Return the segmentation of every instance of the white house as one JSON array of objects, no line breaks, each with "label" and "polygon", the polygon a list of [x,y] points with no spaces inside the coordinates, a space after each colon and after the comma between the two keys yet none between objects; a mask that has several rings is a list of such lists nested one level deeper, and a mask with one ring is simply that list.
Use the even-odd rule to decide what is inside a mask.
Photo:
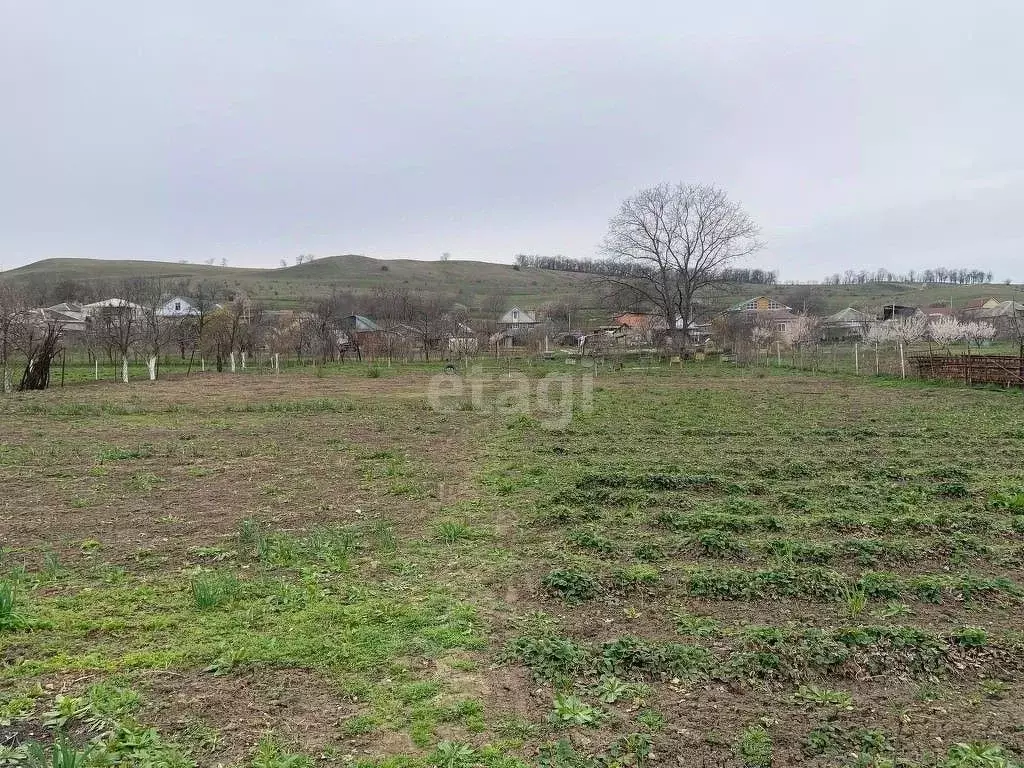
[{"label": "white house", "polygon": [[81,308],[85,318],[88,319],[99,316],[111,316],[129,312],[137,315],[141,314],[144,308],[140,305],[124,299],[116,298],[112,298],[83,305]]},{"label": "white house", "polygon": [[506,330],[515,330],[521,328],[527,329],[538,324],[535,313],[523,310],[517,306],[513,306],[498,319],[498,325],[503,327]]},{"label": "white house", "polygon": [[178,318],[198,315],[199,311],[186,299],[176,295],[166,302],[157,312],[158,316],[166,318]]}]

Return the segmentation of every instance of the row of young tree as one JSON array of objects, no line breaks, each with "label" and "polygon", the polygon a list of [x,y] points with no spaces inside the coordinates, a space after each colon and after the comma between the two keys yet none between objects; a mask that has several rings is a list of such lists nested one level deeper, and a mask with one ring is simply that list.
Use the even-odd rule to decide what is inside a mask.
[{"label": "row of young tree", "polygon": [[[176,357],[187,373],[210,364],[220,371],[263,355],[282,355],[303,362],[326,362],[367,355],[395,358],[422,355],[428,360],[447,351],[449,338],[468,335],[468,313],[449,296],[416,292],[403,288],[379,288],[367,294],[334,289],[329,296],[303,303],[302,310],[271,312],[220,282],[185,283],[142,278],[64,287],[67,293],[44,293],[36,287],[0,282],[0,366],[4,391],[47,388],[52,361],[66,351],[86,358],[90,364],[119,365],[121,380],[128,382],[131,361],[145,360],[151,380],[159,377],[161,358]],[[103,304],[90,308],[87,322],[70,319],[68,314],[41,309],[39,305],[51,299],[80,302],[100,295]],[[184,297],[182,312],[167,311],[171,296]],[[374,318],[368,334],[356,315]],[[490,302],[496,312],[503,300],[496,298]]]},{"label": "row of young tree", "polygon": [[[590,259],[579,259],[558,255],[552,256],[517,254],[515,258],[515,266],[560,271],[581,273],[620,278],[642,278],[648,268],[634,260],[624,260],[616,258]],[[767,286],[776,285],[778,281],[778,272],[757,268],[723,267],[717,271],[717,279],[725,283],[763,285]]]},{"label": "row of young tree", "polygon": [[842,273],[835,273],[825,278],[822,283],[826,285],[857,285],[881,283],[905,283],[971,285],[993,283],[993,273],[978,269],[937,267],[918,271],[910,270],[904,273],[895,273],[883,268],[873,271],[849,269]]}]

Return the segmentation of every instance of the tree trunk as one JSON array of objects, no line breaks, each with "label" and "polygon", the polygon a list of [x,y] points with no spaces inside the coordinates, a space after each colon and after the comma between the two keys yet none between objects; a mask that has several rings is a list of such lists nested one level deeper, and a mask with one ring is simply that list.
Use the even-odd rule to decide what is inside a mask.
[{"label": "tree trunk", "polygon": [[157,360],[158,360],[156,356],[152,356],[148,359],[147,363],[149,375],[149,380],[154,382],[157,378]]},{"label": "tree trunk", "polygon": [[122,366],[121,377],[123,383],[128,384],[129,382],[129,370],[127,358],[123,354],[122,359]]}]

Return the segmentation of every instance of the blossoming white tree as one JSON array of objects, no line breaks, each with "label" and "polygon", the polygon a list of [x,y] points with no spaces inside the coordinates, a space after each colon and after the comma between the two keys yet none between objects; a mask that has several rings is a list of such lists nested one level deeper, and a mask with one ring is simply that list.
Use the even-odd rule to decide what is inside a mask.
[{"label": "blossoming white tree", "polygon": [[965,329],[965,324],[952,317],[943,317],[929,326],[928,331],[928,336],[931,341],[944,346],[948,349],[950,345],[964,339]]},{"label": "blossoming white tree", "polygon": [[870,324],[864,329],[863,336],[864,341],[873,347],[875,355],[875,374],[879,375],[879,345],[893,339],[889,325],[882,323],[876,322]]},{"label": "blossoming white tree", "polygon": [[973,321],[963,324],[963,332],[962,337],[967,344],[969,350],[972,343],[979,347],[985,342],[993,339],[996,334],[996,329],[992,324],[981,321]]},{"label": "blossoming white tree", "polygon": [[901,373],[902,378],[906,378],[905,354],[904,349],[905,345],[920,341],[925,337],[928,325],[928,318],[922,314],[917,314],[912,316],[894,319],[890,323],[890,332],[898,345],[900,357]]}]

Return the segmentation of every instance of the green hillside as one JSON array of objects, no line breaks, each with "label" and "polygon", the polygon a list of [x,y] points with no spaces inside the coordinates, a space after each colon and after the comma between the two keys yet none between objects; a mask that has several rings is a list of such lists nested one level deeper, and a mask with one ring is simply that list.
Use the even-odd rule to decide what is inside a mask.
[{"label": "green hillside", "polygon": [[[589,310],[582,313],[581,320],[595,319],[608,313],[599,299],[600,289],[591,275],[474,261],[449,261],[383,260],[352,254],[319,259],[299,265],[273,269],[245,268],[147,261],[83,259],[48,259],[0,274],[0,278],[18,283],[43,285],[51,289],[65,281],[82,284],[92,292],[103,294],[105,285],[130,277],[159,277],[193,284],[205,280],[240,290],[271,309],[300,308],[337,289],[365,293],[380,288],[405,289],[440,294],[474,309],[490,313],[495,307],[515,304],[532,309],[550,302],[572,300]],[[773,286],[731,284],[705,299],[710,306],[721,307],[761,294],[771,295],[798,310],[825,313],[852,306],[876,313],[883,304],[893,303],[924,306],[940,303],[957,307],[976,297],[1022,298],[1021,287],[1002,284],[966,286],[886,283],[831,286],[812,284],[788,284]]]},{"label": "green hillside", "polygon": [[77,281],[95,289],[104,284],[131,277],[158,277],[187,282],[212,281],[240,290],[272,309],[299,307],[331,293],[332,289],[365,292],[378,288],[406,289],[441,294],[474,308],[493,303],[517,303],[527,308],[574,296],[585,304],[596,304],[591,277],[580,274],[515,268],[511,265],[469,261],[431,262],[411,260],[381,260],[355,255],[342,255],[277,269],[258,269],[143,261],[113,261],[93,259],[48,259],[0,274],[0,278],[22,283],[45,280],[50,286],[62,280]]}]

